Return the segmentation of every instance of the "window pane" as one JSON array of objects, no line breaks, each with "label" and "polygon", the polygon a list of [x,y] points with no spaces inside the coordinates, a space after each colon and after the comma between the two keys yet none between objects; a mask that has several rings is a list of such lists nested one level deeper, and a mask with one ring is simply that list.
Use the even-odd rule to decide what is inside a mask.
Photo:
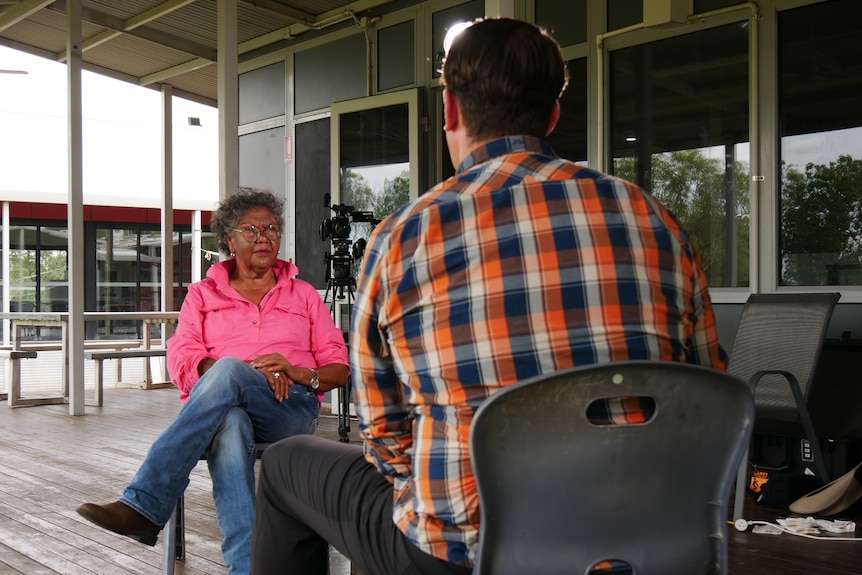
[{"label": "window pane", "polygon": [[643,4],[641,0],[607,0],[607,24],[608,30],[616,30],[642,22],[643,18]]},{"label": "window pane", "polygon": [[859,95],[862,90],[862,44],[858,41],[859,23],[862,19],[862,4],[855,0],[835,0],[779,13],[779,107],[781,170],[780,285],[820,286],[825,285],[862,285],[862,162],[862,108]]},{"label": "window pane", "polygon": [[201,238],[201,248],[200,252],[201,264],[201,276],[206,277],[208,269],[218,263],[220,255],[218,249],[217,241],[208,226],[202,231]]},{"label": "window pane", "polygon": [[173,233],[174,240],[173,251],[174,260],[173,271],[173,299],[172,310],[179,310],[183,302],[188,289],[188,285],[192,282],[192,258],[196,256],[199,251],[194,245],[192,232],[186,230]]},{"label": "window pane", "polygon": [[285,128],[281,126],[263,131],[242,135],[239,139],[239,159],[240,173],[239,177],[241,186],[257,188],[270,191],[277,196],[284,197],[285,183]]},{"label": "window pane", "polygon": [[382,91],[404,86],[415,84],[414,64],[415,60],[414,53],[415,40],[414,33],[414,22],[411,20],[403,23],[381,29],[378,33],[378,89]]},{"label": "window pane", "polygon": [[285,114],[285,62],[278,62],[268,66],[247,72],[238,76],[239,106],[239,125],[268,118],[276,117]]},{"label": "window pane", "polygon": [[38,230],[37,226],[11,225],[10,230],[10,311],[15,312],[25,312],[38,311],[36,295],[37,259],[36,241]]},{"label": "window pane", "polygon": [[485,8],[483,0],[474,0],[432,13],[432,46],[435,56],[434,66],[432,72],[432,78],[439,78],[445,54],[443,49],[443,45],[446,34],[452,25],[461,22],[474,20],[483,16]]},{"label": "window pane", "polygon": [[716,10],[734,5],[739,4],[739,0],[694,0],[693,5],[693,14],[700,14],[714,10]]},{"label": "window pane", "polygon": [[749,286],[749,135],[748,30],[746,24],[734,24],[611,52],[611,140],[614,174],[638,184],[658,198],[677,215],[690,234],[698,251],[711,286],[740,287]]},{"label": "window pane", "polygon": [[366,53],[366,42],[365,35],[360,33],[297,53],[295,57],[295,113],[298,114],[330,106],[332,102],[352,99],[367,96]]},{"label": "window pane", "polygon": [[[10,312],[63,312],[68,310],[68,245],[66,229],[35,225],[14,225],[10,225]],[[60,340],[60,328],[36,327],[24,327],[21,333],[23,339]]]},{"label": "window pane", "polygon": [[137,304],[137,311],[161,311],[161,230],[140,230],[139,259],[140,298]]},{"label": "window pane", "polygon": [[46,312],[68,312],[68,233],[66,227],[58,228],[40,226],[39,265],[39,296],[38,300],[39,310]]},{"label": "window pane", "polygon": [[331,215],[330,209],[326,207],[325,197],[330,194],[331,124],[330,117],[295,124],[296,143],[295,174],[296,264],[300,271],[300,277],[321,290],[326,288],[328,261],[326,257],[329,245],[319,238],[320,223]]},{"label": "window pane", "polygon": [[[138,292],[138,259],[137,255],[138,237],[138,229],[112,228],[98,228],[96,232],[97,304],[98,311],[115,312],[126,312],[137,311]],[[137,321],[98,321],[96,338],[106,337],[129,338],[138,337]]]},{"label": "window pane", "polygon": [[588,16],[586,0],[535,0],[535,18],[536,24],[546,28],[561,46],[573,45],[587,41],[587,22]]},{"label": "window pane", "polygon": [[560,101],[561,107],[560,119],[554,131],[549,135],[548,140],[555,150],[562,157],[585,165],[587,158],[587,67],[585,58],[567,62],[570,78],[569,83]]},{"label": "window pane", "polygon": [[409,201],[409,106],[405,103],[348,113],[340,116],[341,151],[340,168],[342,209],[333,213],[329,230],[333,248],[333,276],[335,280],[357,277],[365,242],[377,221],[381,220]]}]

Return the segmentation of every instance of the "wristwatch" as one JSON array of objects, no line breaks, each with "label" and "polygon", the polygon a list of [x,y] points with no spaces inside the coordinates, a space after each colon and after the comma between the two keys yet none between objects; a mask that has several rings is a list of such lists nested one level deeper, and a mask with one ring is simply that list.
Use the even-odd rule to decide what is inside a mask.
[{"label": "wristwatch", "polygon": [[317,371],[313,369],[308,369],[311,373],[311,378],[307,386],[310,391],[318,391],[320,384],[320,380]]}]

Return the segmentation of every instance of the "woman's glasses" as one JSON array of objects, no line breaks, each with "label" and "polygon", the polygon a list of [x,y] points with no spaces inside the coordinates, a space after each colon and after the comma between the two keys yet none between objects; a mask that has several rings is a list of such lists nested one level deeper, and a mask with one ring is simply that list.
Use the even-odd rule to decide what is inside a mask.
[{"label": "woman's glasses", "polygon": [[232,231],[240,233],[245,241],[252,243],[257,242],[264,235],[269,241],[278,241],[280,237],[280,229],[275,225],[271,224],[262,229],[258,228],[254,225],[250,225],[239,229],[234,228]]}]

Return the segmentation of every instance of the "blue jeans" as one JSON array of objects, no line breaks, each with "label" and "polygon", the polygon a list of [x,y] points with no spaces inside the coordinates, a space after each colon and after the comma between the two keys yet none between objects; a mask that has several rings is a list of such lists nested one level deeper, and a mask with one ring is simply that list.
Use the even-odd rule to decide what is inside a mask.
[{"label": "blue jeans", "polygon": [[264,375],[244,362],[231,358],[224,358],[217,361],[201,378],[192,390],[188,401],[175,420],[152,445],[145,460],[120,500],[139,512],[156,525],[163,526],[168,521],[178,498],[188,486],[190,473],[205,453],[213,482],[213,491],[219,523],[224,536],[222,547],[224,558],[231,574],[248,574],[250,566],[250,545],[255,503],[254,442],[273,442],[292,435],[315,433],[319,414],[319,403],[315,394],[302,385],[292,385],[288,399],[277,402]]}]

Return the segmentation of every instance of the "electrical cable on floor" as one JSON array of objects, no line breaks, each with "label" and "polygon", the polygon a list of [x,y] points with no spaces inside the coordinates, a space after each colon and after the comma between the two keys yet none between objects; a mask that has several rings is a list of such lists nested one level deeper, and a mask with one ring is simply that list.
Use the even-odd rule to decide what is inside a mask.
[{"label": "electrical cable on floor", "polygon": [[742,532],[746,531],[749,527],[759,525],[767,526],[789,534],[816,540],[835,541],[858,541],[862,542],[862,537],[847,537],[820,535],[816,535],[795,531],[779,524],[766,521],[738,519],[735,521],[728,521],[728,524],[733,525],[737,530]]}]

